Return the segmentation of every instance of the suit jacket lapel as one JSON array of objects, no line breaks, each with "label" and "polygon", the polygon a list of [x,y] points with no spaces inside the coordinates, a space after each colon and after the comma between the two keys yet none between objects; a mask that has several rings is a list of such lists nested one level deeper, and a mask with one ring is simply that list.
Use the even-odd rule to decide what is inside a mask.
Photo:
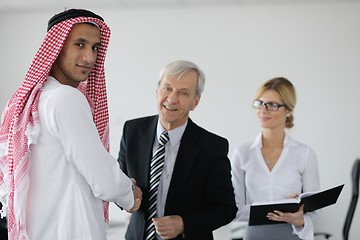
[{"label": "suit jacket lapel", "polygon": [[199,140],[199,136],[197,132],[197,126],[198,125],[194,124],[189,118],[187,126],[182,137],[173,172],[171,181],[167,197],[167,204],[172,202],[176,202],[177,195],[180,191],[179,190],[183,188],[187,178],[198,155],[200,149],[197,145]]}]

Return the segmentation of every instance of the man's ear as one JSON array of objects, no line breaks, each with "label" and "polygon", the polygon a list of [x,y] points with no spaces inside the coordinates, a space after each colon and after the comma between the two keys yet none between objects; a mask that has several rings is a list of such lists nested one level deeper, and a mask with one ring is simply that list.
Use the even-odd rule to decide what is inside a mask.
[{"label": "man's ear", "polygon": [[195,99],[194,102],[195,100],[194,105],[191,110],[193,111],[197,106],[199,104],[201,97],[201,95],[198,95],[198,97],[197,95]]}]

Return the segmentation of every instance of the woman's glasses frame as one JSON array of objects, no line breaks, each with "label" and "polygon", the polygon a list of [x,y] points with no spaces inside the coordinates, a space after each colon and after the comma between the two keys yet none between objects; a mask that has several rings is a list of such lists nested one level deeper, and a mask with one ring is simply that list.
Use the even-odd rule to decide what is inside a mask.
[{"label": "woman's glasses frame", "polygon": [[261,109],[265,107],[267,110],[272,111],[279,111],[277,110],[281,107],[286,107],[286,105],[284,104],[280,104],[272,102],[264,102],[260,100],[254,100],[253,103],[253,108],[257,109]]}]

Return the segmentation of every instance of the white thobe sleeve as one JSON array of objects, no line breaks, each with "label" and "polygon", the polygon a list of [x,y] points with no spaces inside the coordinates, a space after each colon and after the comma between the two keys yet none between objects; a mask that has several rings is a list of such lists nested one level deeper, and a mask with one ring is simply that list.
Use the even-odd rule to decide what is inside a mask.
[{"label": "white thobe sleeve", "polygon": [[68,87],[66,90],[62,90],[60,94],[54,94],[52,100],[57,106],[51,109],[54,111],[56,131],[58,131],[66,156],[70,164],[73,164],[89,185],[93,192],[94,196],[105,201],[109,201],[116,202],[124,208],[131,209],[134,203],[134,199],[131,186],[132,186],[131,180],[122,172],[116,159],[108,153],[101,141],[93,119],[89,104],[83,94],[79,90]]}]

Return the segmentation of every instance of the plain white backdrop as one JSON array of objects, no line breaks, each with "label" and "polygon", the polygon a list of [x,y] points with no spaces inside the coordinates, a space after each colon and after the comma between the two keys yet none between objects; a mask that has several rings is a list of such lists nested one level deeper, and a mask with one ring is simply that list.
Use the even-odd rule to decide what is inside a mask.
[{"label": "plain white backdrop", "polygon": [[[295,111],[295,127],[289,131],[294,138],[311,146],[318,155],[322,189],[345,183],[345,187],[336,205],[325,208],[316,223],[316,231],[332,232],[334,240],[341,239],[342,228],[350,199],[351,190],[350,173],[353,162],[360,154],[359,128],[360,118],[359,98],[360,82],[360,3],[345,2],[341,3],[295,4],[265,4],[194,7],[132,8],[103,8],[91,9],[105,18],[112,31],[112,35],[106,61],[106,72],[110,112],[111,153],[117,157],[123,122],[128,119],[156,113],[155,91],[160,69],[172,60],[183,59],[193,61],[203,69],[207,78],[205,90],[199,105],[191,114],[191,118],[200,125],[228,139],[230,143],[229,158],[235,146],[253,139],[260,131],[251,102],[259,85],[268,79],[279,76],[287,77],[296,86],[298,101]],[[31,11],[0,11],[0,73],[0,109],[4,107],[8,99],[21,82],[45,34],[48,19],[62,9]],[[350,240],[360,236],[360,210],[357,208],[350,234]],[[111,214],[112,218],[127,219],[120,211],[114,208]]]}]

